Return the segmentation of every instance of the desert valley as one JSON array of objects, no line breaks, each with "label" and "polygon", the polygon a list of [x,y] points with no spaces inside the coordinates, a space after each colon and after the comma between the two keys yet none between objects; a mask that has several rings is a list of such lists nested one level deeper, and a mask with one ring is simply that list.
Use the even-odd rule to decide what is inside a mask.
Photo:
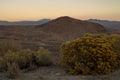
[{"label": "desert valley", "polygon": [[[18,42],[22,50],[23,49],[29,49],[35,51],[36,51],[40,48],[38,47],[42,47],[48,50],[52,53],[52,57],[53,65],[49,66],[43,66],[36,69],[28,70],[25,69],[21,71],[19,76],[17,78],[11,80],[13,80],[55,80],[120,80],[120,70],[118,70],[112,73],[105,75],[96,75],[98,76],[90,75],[70,75],[63,70],[60,66],[59,61],[61,53],[61,45],[66,42],[69,41],[73,40],[82,36],[88,33],[95,34],[109,34],[107,35],[114,34],[120,34],[120,22],[104,21],[102,23],[102,19],[101,21],[91,19],[89,20],[81,20],[77,19],[67,16],[63,16],[52,20],[48,19],[44,19],[41,23],[33,22],[27,22],[27,23],[23,21],[24,24],[22,26],[22,21],[21,23],[19,22],[15,23],[2,21],[0,23],[0,47],[3,45],[9,46],[9,43],[17,48],[17,44]],[[7,78],[7,73],[5,72],[0,72],[0,80],[10,80],[12,79]],[[118,25],[115,27],[113,27],[114,25],[110,27],[107,26],[107,24],[110,25],[110,23],[114,24],[114,23]],[[3,54],[3,53],[1,50],[0,52],[1,57]],[[0,49],[2,50],[2,48],[0,48]]]}]

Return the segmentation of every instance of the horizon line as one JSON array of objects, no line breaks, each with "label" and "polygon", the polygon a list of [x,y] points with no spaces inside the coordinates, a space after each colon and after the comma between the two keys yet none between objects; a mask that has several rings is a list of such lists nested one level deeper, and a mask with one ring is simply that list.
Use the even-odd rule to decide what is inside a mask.
[{"label": "horizon line", "polygon": [[[14,19],[9,20],[5,19],[0,19],[0,21],[6,21],[11,22],[15,22],[28,21],[39,21],[44,19],[48,19],[52,20],[62,17],[65,17],[63,16],[59,16],[61,17],[52,18],[47,18],[35,19],[18,19],[14,20]],[[67,16],[75,19],[83,20],[87,20],[92,19],[97,20],[101,20],[114,21],[120,21],[120,20],[107,19],[94,18],[89,18],[85,19],[77,18],[69,16]]]}]

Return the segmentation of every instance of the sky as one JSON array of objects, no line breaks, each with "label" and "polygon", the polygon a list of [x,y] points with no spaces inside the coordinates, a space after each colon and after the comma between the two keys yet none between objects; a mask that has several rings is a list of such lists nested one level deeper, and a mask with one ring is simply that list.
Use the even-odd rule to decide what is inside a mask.
[{"label": "sky", "polygon": [[39,20],[44,18],[48,18],[53,19],[62,16],[68,16],[84,20],[87,19],[98,19],[111,20],[115,20],[120,21],[120,0],[0,0],[0,20],[14,21],[27,20]]}]

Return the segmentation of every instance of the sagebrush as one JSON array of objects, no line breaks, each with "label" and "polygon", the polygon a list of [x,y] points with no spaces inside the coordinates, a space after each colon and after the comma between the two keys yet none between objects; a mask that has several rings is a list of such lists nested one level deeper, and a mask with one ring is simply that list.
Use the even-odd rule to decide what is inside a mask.
[{"label": "sagebrush", "polygon": [[38,67],[43,66],[47,66],[52,65],[52,53],[48,50],[42,47],[37,50],[39,51],[33,51],[29,49],[28,49],[17,51],[13,52],[15,51],[7,50],[9,51],[4,54],[5,55],[0,56],[0,71],[7,71],[9,66],[8,67],[8,63],[13,64],[11,63],[16,63],[19,67],[21,69],[26,69],[34,66]]}]

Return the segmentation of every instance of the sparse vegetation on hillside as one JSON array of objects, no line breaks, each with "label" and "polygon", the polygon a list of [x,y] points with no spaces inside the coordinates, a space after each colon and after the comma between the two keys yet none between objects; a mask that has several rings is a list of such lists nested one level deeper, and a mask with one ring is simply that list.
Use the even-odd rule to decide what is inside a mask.
[{"label": "sparse vegetation on hillside", "polygon": [[[90,74],[94,75],[101,74],[107,74],[114,71],[115,69],[119,67],[120,61],[120,57],[118,51],[120,51],[120,49],[118,49],[120,46],[118,44],[120,41],[118,38],[112,35],[98,34],[87,34],[83,36],[82,37],[72,41],[66,42],[66,43],[62,45],[62,49],[61,64],[65,70],[71,74],[82,74],[86,75]],[[117,49],[117,53],[116,51]]]},{"label": "sparse vegetation on hillside", "polygon": [[0,42],[0,55],[3,55],[10,50],[11,51],[15,51],[13,52],[20,51],[21,50],[21,46],[20,43],[12,40],[8,41],[4,41]]}]

